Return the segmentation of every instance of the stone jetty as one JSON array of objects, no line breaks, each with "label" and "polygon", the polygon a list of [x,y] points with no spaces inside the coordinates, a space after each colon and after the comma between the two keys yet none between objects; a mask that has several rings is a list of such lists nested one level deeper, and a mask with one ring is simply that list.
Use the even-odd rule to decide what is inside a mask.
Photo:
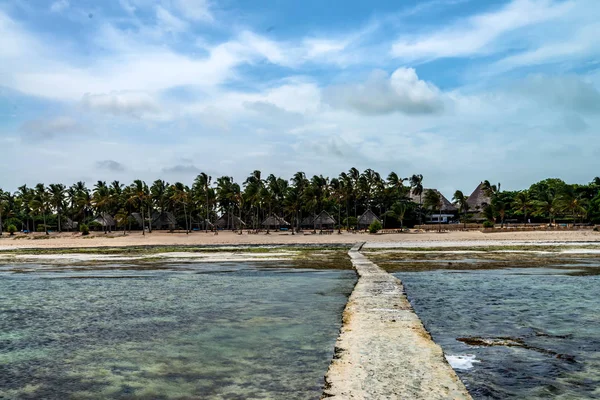
[{"label": "stone jetty", "polygon": [[428,399],[472,399],[467,390],[445,358],[440,346],[434,342],[407,300],[401,281],[383,270],[360,253],[361,243],[353,247],[349,253],[359,278],[344,310],[342,327],[336,343],[334,357],[326,375],[322,399]]}]

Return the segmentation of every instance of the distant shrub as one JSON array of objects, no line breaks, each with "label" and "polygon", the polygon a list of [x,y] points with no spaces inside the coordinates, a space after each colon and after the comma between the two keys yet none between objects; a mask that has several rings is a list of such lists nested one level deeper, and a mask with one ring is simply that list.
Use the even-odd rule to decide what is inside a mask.
[{"label": "distant shrub", "polygon": [[596,232],[600,231],[600,227],[599,226],[595,226],[593,229],[593,231],[597,231]]},{"label": "distant shrub", "polygon": [[486,228],[492,228],[494,227],[494,223],[491,221],[487,220],[483,222],[483,227]]},{"label": "distant shrub", "polygon": [[95,221],[91,221],[88,225],[88,228],[92,229],[97,230],[101,228],[102,228],[102,226],[99,222]]},{"label": "distant shrub", "polygon": [[40,225],[37,226],[36,229],[37,232],[45,232],[45,226],[40,224]]},{"label": "distant shrub", "polygon": [[369,227],[369,232],[372,233],[376,233],[380,230],[382,229],[382,224],[378,221],[376,220],[372,222]]},{"label": "distant shrub", "polygon": [[81,224],[80,227],[80,231],[85,237],[85,235],[89,235],[90,230],[89,229],[88,225],[84,224]]},{"label": "distant shrub", "polygon": [[12,225],[8,225],[7,230],[12,237],[16,231],[17,233],[17,227],[15,225],[11,224]]},{"label": "distant shrub", "polygon": [[348,217],[344,219],[344,223],[348,228],[356,227],[358,220],[356,217]]}]

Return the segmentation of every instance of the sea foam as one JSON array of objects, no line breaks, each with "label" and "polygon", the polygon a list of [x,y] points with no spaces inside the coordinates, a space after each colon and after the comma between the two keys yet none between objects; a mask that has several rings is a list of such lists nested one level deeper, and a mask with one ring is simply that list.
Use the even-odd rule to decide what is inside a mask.
[{"label": "sea foam", "polygon": [[445,355],[446,359],[453,369],[462,370],[467,370],[473,368],[473,363],[479,363],[480,361],[476,359],[476,356],[471,354],[467,354],[465,355]]}]

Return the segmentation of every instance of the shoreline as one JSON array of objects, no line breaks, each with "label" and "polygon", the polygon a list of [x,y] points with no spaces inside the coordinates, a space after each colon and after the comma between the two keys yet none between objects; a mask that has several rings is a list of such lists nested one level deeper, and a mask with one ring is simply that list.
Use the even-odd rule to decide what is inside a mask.
[{"label": "shoreline", "polygon": [[366,242],[365,248],[379,247],[381,248],[404,247],[486,246],[517,243],[528,245],[537,243],[551,245],[562,243],[577,245],[577,243],[600,243],[600,233],[591,231],[543,231],[484,233],[480,231],[436,232],[419,232],[384,234],[352,233],[343,232],[328,235],[314,234],[297,234],[274,232],[268,235],[264,233],[252,234],[222,231],[217,236],[213,233],[193,232],[188,235],[184,233],[172,233],[156,231],[143,236],[140,232],[133,232],[124,236],[120,233],[103,234],[95,233],[88,236],[82,236],[78,233],[53,233],[47,236],[42,233],[33,233],[25,235],[8,236],[5,232],[0,238],[0,250],[28,249],[94,248],[111,247],[176,246],[231,247],[305,246],[309,247],[321,245],[344,246],[350,247],[357,242]]}]

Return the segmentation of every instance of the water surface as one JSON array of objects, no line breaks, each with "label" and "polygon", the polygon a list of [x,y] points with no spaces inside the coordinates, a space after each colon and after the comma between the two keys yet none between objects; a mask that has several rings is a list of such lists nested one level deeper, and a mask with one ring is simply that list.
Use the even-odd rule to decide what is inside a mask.
[{"label": "water surface", "polygon": [[12,268],[0,268],[0,398],[37,398],[54,399],[85,398],[172,399],[226,398],[231,399],[301,399],[318,398],[341,322],[341,313],[356,278],[352,271],[327,271],[260,268],[260,264],[230,263],[226,264],[171,265],[167,270],[145,270],[96,267],[92,269],[75,271],[69,268],[51,272],[29,273],[11,273]]},{"label": "water surface", "polygon": [[[539,399],[558,398],[563,399],[600,398],[600,275],[578,276],[557,266],[552,268],[515,268],[495,270],[404,272],[393,274],[402,279],[411,303],[436,342],[441,345],[446,355],[463,357],[458,373],[475,399]],[[482,337],[487,338],[508,337],[521,339],[528,348],[499,346],[487,347],[470,346],[455,339],[461,337]],[[557,357],[553,353],[573,356],[575,361]]]}]

